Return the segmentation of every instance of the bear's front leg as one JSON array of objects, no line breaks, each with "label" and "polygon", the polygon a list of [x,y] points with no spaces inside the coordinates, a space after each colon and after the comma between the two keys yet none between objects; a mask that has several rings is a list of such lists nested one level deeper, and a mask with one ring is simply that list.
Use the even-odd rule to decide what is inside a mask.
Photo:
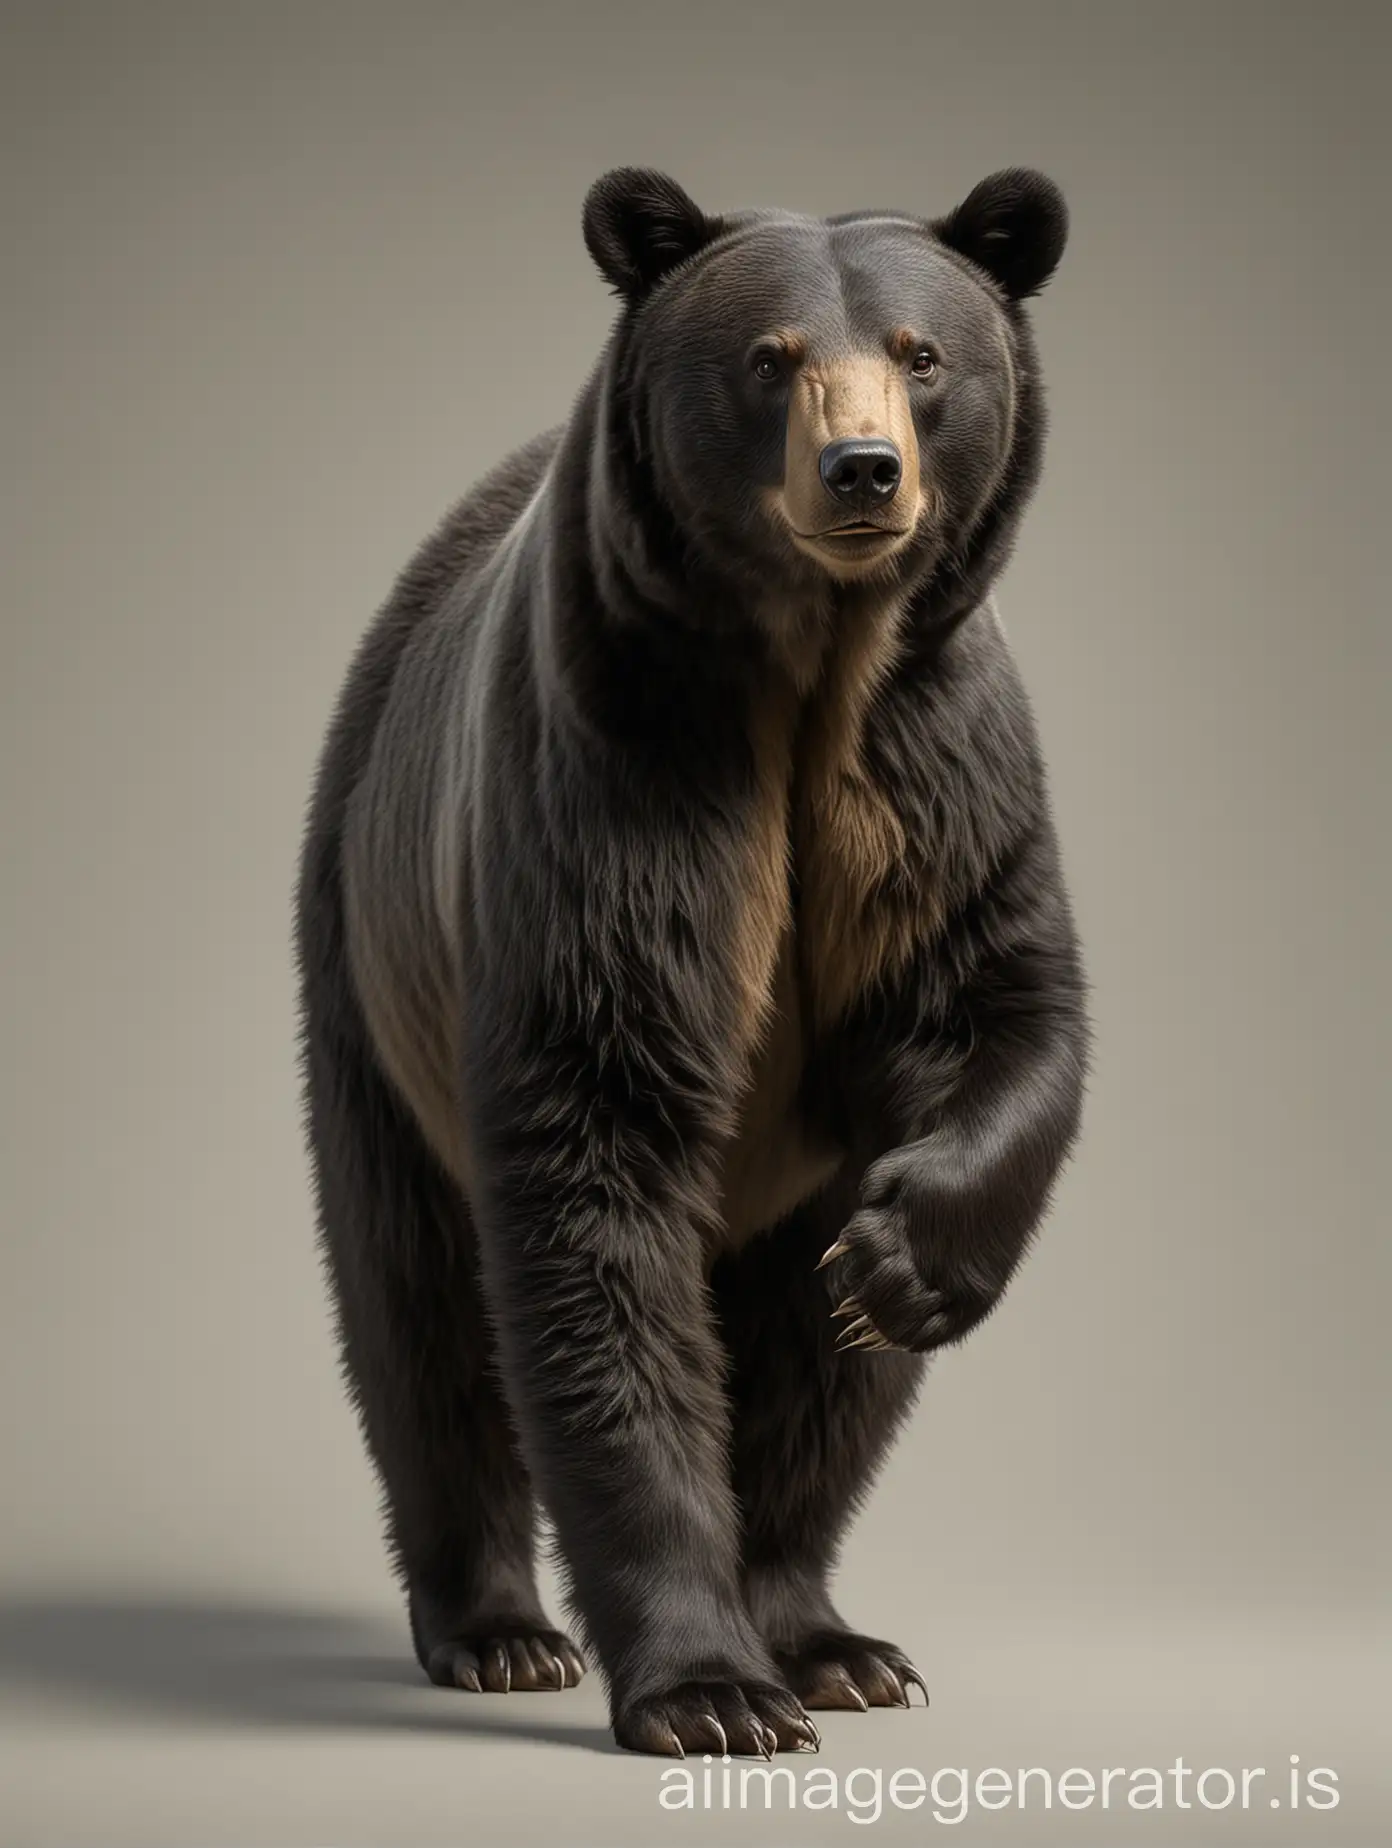
[{"label": "bear's front leg", "polygon": [[709,1076],[693,1064],[685,1036],[662,1031],[663,1009],[652,1009],[627,1028],[607,1001],[609,1032],[567,1021],[563,996],[511,1011],[471,1065],[475,1191],[485,1282],[508,1392],[533,1480],[554,1521],[584,1627],[608,1681],[615,1736],[625,1748],[673,1755],[701,1751],[768,1756],[777,1750],[816,1749],[817,1731],[783,1680],[741,1597],[737,1514],[729,1478],[729,1434],[722,1359],[705,1285],[698,1223],[711,1182],[702,1157],[702,1090]]},{"label": "bear's front leg", "polygon": [[1020,936],[1007,950],[978,958],[973,978],[938,1017],[922,998],[936,991],[929,971],[907,980],[897,1000],[900,1024],[909,1027],[896,1041],[885,1028],[893,1009],[877,1023],[884,1042],[874,1050],[882,1080],[863,1092],[878,1101],[879,1115],[860,1124],[860,1147],[880,1150],[864,1170],[858,1209],[822,1259],[842,1327],[842,1348],[926,1352],[966,1337],[997,1305],[1047,1209],[1054,1185],[1079,1133],[1090,1043],[1082,973],[1068,917],[1055,911],[1036,937]]}]

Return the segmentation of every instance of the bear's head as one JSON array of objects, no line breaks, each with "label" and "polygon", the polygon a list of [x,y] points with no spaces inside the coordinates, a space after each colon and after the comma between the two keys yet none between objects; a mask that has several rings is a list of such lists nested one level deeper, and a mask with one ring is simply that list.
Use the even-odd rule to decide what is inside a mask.
[{"label": "bear's head", "polygon": [[937,570],[962,578],[989,555],[997,565],[1038,470],[1043,417],[1033,343],[1022,303],[1048,283],[1063,251],[1068,219],[1060,190],[1041,174],[1016,169],[983,180],[957,208],[936,219],[881,210],[817,218],[770,210],[710,215],[663,174],[628,167],[605,175],[589,190],[582,218],[587,249],[625,306],[609,357],[609,419],[629,453],[629,485],[655,502],[689,556],[716,573],[768,588],[922,582]]}]

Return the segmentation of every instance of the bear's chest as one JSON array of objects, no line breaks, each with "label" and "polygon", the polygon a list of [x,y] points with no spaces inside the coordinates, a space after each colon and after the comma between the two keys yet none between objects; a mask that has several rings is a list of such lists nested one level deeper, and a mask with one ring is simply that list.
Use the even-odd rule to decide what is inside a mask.
[{"label": "bear's chest", "polygon": [[790,924],[779,945],[757,1041],[747,1054],[747,1080],[738,1105],[738,1127],[725,1152],[722,1183],[721,1220],[725,1245],[736,1248],[764,1228],[771,1227],[828,1180],[840,1164],[842,1152],[821,1134],[802,1108],[801,1089],[811,1040],[798,964],[797,936]]},{"label": "bear's chest", "polygon": [[743,1001],[743,1032],[751,1050],[771,1013],[782,960],[792,963],[805,1029],[817,1035],[833,1027],[868,988],[903,965],[932,918],[933,902],[911,794],[885,767],[894,756],[872,746],[871,727],[892,724],[891,684],[899,646],[899,609],[866,605],[838,627],[802,680],[793,672],[771,682],[756,704],[751,719],[752,792],[741,823],[733,953],[735,978]]},{"label": "bear's chest", "polygon": [[736,1243],[780,1218],[834,1174],[842,1153],[824,1141],[801,1107],[802,1078],[812,1049],[847,1015],[861,995],[903,966],[933,921],[933,895],[913,848],[913,818],[903,794],[877,766],[883,759],[865,748],[874,699],[893,667],[896,636],[892,621],[847,628],[811,690],[800,693],[794,683],[772,687],[757,712],[754,731],[755,795],[745,822],[734,953],[746,1086],[725,1167],[725,1218],[728,1236]]}]

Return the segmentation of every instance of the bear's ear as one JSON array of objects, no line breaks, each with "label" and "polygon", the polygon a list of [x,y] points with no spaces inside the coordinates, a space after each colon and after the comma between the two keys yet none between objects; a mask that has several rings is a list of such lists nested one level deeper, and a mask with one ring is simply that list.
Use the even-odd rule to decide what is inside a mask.
[{"label": "bear's ear", "polygon": [[705,214],[675,181],[656,171],[622,167],[605,174],[593,183],[584,202],[583,227],[586,245],[599,270],[621,296],[630,301],[640,298],[668,271],[714,238],[721,228],[720,221]]},{"label": "bear's ear", "polygon": [[1012,300],[1020,300],[1039,292],[1051,278],[1063,253],[1068,231],[1068,209],[1058,186],[1044,175],[1027,169],[1007,169],[982,180],[959,206],[931,226],[938,239],[988,272]]}]

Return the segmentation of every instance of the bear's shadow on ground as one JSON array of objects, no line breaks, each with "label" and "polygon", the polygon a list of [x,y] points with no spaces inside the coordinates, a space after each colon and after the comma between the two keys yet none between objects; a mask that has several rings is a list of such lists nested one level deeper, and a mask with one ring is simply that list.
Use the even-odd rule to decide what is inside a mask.
[{"label": "bear's shadow on ground", "polygon": [[429,1686],[411,1654],[404,1623],[293,1609],[86,1598],[0,1604],[0,1681],[19,1694],[77,1702],[86,1710],[180,1723],[343,1730],[502,1742],[515,1739],[616,1753],[610,1728],[593,1724],[592,1710],[567,1724],[563,1706],[577,1694],[528,1692],[504,1696],[457,1694]]}]

